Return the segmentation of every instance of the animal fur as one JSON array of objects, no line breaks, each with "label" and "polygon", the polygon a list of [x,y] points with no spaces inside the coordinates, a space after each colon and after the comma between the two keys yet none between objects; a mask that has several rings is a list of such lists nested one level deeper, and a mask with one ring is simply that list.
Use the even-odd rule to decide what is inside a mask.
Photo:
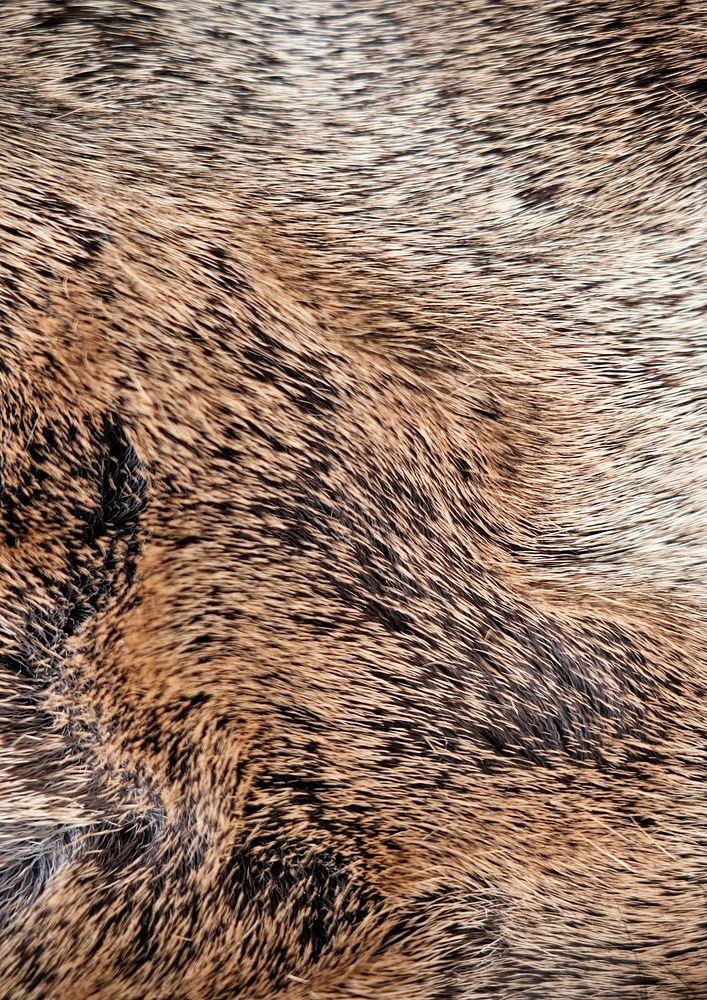
[{"label": "animal fur", "polygon": [[697,1000],[707,996],[707,259],[707,10],[696,1],[309,0],[4,0],[0,9],[0,434],[0,999],[16,1000]]}]

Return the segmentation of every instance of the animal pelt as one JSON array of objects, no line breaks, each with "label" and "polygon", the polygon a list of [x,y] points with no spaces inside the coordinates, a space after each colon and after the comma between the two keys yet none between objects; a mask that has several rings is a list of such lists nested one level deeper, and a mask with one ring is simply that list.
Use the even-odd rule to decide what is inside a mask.
[{"label": "animal pelt", "polygon": [[686,1000],[707,997],[707,9],[698,1],[476,0],[2,0],[0,33],[0,1000]]}]

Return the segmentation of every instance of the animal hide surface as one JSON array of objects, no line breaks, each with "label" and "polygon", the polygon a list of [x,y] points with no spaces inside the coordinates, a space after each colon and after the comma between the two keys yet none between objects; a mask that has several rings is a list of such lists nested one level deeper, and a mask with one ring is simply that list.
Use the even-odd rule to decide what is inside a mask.
[{"label": "animal hide surface", "polygon": [[0,1000],[700,1000],[707,996],[707,11],[697,0],[507,0],[1,0],[0,30]]}]

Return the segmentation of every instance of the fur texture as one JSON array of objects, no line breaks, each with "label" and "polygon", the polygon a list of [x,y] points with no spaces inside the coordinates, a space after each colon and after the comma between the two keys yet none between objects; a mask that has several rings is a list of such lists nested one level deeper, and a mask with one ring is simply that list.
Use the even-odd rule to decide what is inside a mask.
[{"label": "fur texture", "polygon": [[0,996],[5,1000],[695,1000],[707,996],[707,412],[706,8],[698,2],[398,0],[4,0],[0,9],[0,434]]}]

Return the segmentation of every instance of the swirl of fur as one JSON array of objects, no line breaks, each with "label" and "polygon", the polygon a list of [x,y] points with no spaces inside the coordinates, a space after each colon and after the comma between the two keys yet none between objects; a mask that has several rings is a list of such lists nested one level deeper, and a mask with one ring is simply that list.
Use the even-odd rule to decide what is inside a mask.
[{"label": "swirl of fur", "polygon": [[288,0],[4,0],[0,8],[0,807],[0,1000],[698,1000],[707,994],[707,10],[696,1]]}]

